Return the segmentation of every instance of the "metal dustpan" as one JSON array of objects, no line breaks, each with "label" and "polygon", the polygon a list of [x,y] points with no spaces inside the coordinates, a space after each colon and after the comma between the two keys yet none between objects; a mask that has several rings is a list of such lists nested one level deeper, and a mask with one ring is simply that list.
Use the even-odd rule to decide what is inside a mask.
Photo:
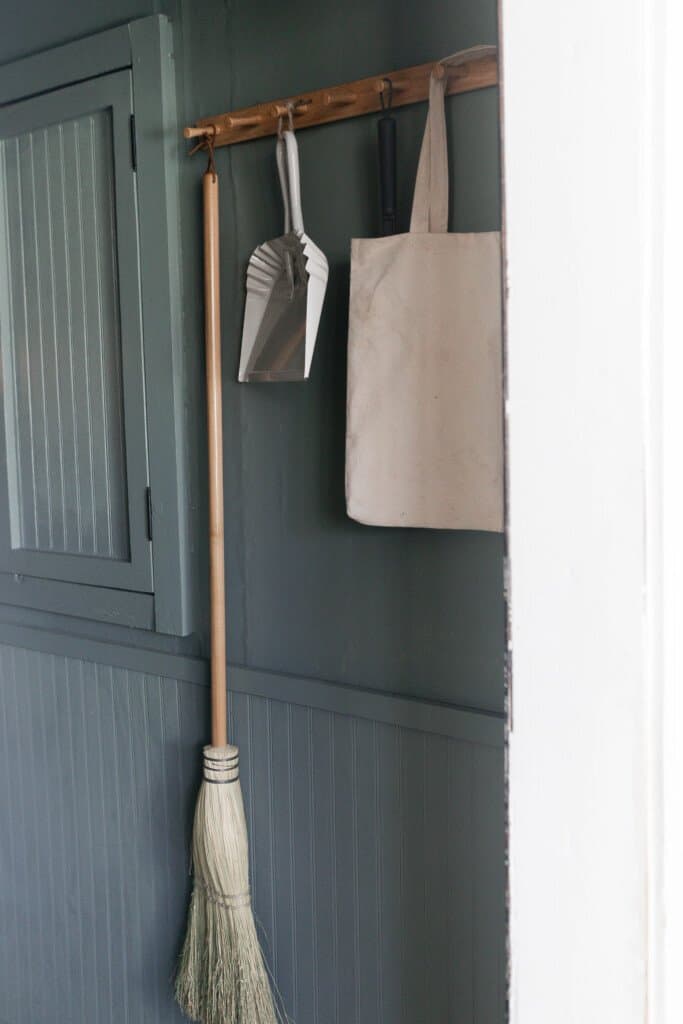
[{"label": "metal dustpan", "polygon": [[285,214],[284,234],[261,245],[252,253],[247,270],[247,290],[238,380],[251,382],[293,381],[306,379],[309,375],[328,278],[328,264],[325,256],[304,232],[300,190],[298,148],[294,132],[290,130],[277,136],[276,155]]}]

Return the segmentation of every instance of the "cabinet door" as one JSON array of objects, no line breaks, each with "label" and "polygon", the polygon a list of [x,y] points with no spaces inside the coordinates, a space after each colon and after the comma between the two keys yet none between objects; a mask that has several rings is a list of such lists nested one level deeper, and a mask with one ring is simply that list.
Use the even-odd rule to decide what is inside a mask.
[{"label": "cabinet door", "polygon": [[144,394],[137,205],[131,127],[132,87],[130,70],[122,70],[0,108],[0,364],[2,383],[0,426],[0,571],[69,582],[152,592],[151,544],[148,535],[148,476]]}]

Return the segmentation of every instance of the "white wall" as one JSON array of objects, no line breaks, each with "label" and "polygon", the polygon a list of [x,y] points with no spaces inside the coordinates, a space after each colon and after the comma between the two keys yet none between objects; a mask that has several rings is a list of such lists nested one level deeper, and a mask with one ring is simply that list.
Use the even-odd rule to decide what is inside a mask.
[{"label": "white wall", "polygon": [[655,162],[652,234],[654,255],[652,332],[648,370],[650,400],[648,410],[648,637],[650,641],[651,720],[650,745],[652,773],[650,819],[652,896],[650,902],[651,987],[649,1000],[654,1024],[680,1024],[683,1019],[683,413],[683,324],[681,240],[683,236],[683,69],[679,50],[683,35],[683,7],[679,0],[658,0],[652,5],[658,16],[655,25],[656,59],[653,63],[654,151]]},{"label": "white wall", "polygon": [[646,406],[651,296],[652,109],[651,44],[647,0],[503,0],[504,115],[509,304],[508,309],[509,467],[513,729],[510,744],[512,1021],[516,1024],[625,1024],[648,1021],[648,739],[652,710],[649,698],[646,617]]}]

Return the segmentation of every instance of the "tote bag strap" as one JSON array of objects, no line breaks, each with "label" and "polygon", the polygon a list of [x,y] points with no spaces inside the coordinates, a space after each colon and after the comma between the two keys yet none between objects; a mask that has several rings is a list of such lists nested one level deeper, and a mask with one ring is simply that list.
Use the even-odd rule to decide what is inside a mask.
[{"label": "tote bag strap", "polygon": [[[445,102],[446,76],[439,78],[433,72],[430,78],[429,109],[419,160],[414,193],[410,227],[410,233],[445,233],[448,229],[448,158],[446,141]],[[468,48],[438,62],[449,67],[457,66],[473,59],[493,55],[498,51],[495,45],[482,45]]]},{"label": "tote bag strap", "polygon": [[433,73],[430,79],[429,108],[417,171],[410,226],[410,233],[445,233],[448,228],[448,158],[446,144],[445,108],[444,100],[446,80],[437,78]]}]

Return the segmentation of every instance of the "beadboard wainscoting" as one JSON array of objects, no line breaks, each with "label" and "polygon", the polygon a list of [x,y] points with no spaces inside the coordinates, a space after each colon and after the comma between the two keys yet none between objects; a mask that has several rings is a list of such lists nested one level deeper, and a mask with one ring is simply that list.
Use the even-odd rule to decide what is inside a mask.
[{"label": "beadboard wainscoting", "polygon": [[[503,722],[500,717],[308,680],[237,668],[231,718],[242,758],[242,779],[250,833],[254,903],[268,957],[287,1013],[296,1024],[501,1024],[504,1018],[505,894],[504,865]],[[103,1024],[180,1022],[170,983],[183,932],[190,883],[188,856],[192,814],[200,770],[200,748],[207,734],[206,665],[200,661],[112,646],[104,664],[91,660],[90,641],[11,627],[27,646],[0,645],[0,819],[9,825],[0,832],[0,948],[0,1019],[7,1024]]]}]

